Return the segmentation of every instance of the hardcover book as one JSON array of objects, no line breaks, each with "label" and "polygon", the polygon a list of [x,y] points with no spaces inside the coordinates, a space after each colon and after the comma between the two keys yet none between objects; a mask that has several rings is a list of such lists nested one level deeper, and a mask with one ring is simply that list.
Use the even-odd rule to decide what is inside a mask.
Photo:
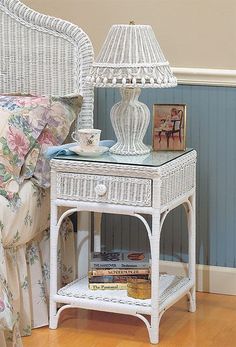
[{"label": "hardcover book", "polygon": [[149,275],[127,275],[124,276],[120,275],[108,275],[106,276],[89,276],[89,283],[127,283],[128,280],[133,279],[149,279]]},{"label": "hardcover book", "polygon": [[89,283],[88,286],[89,289],[92,290],[126,290],[127,288],[127,283]]},{"label": "hardcover book", "polygon": [[90,267],[91,268],[149,268],[150,266],[150,254],[149,254],[142,252],[128,251],[130,252],[92,252],[91,256]]},{"label": "hardcover book", "polygon": [[151,273],[150,268],[131,268],[133,269],[126,268],[120,269],[122,268],[118,268],[110,269],[102,268],[100,269],[90,269],[90,273],[89,271],[90,276],[98,276],[117,275],[125,276],[132,275],[148,275]]}]

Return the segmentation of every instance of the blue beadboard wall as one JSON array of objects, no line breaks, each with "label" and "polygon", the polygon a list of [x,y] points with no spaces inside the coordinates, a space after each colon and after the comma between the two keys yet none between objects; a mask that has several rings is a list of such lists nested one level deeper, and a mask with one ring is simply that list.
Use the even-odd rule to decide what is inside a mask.
[{"label": "blue beadboard wall", "polygon": [[[207,86],[179,85],[178,87],[169,89],[149,89],[143,90],[140,99],[148,105],[152,115],[152,108],[154,103],[187,103],[187,146],[195,148],[198,153],[197,178],[197,262],[201,264],[231,267],[236,267],[236,125],[236,88],[231,87]],[[105,215],[103,219],[102,245],[104,249],[113,249],[117,248],[130,249],[148,249],[149,245],[146,234],[141,223],[133,217]],[[183,210],[180,206],[166,220],[161,240],[161,259],[179,261],[187,261],[187,241],[186,222]],[[102,128],[102,139],[109,139],[115,138],[111,125],[109,114],[112,105],[120,99],[119,89],[106,89],[100,88],[95,91],[95,127]],[[151,144],[151,125],[144,142]]]}]

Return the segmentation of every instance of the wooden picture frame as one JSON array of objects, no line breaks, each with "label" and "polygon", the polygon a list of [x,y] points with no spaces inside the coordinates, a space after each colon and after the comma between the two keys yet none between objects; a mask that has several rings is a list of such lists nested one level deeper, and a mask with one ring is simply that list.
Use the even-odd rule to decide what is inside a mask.
[{"label": "wooden picture frame", "polygon": [[153,104],[153,150],[156,151],[162,150],[179,151],[186,149],[186,104]]}]

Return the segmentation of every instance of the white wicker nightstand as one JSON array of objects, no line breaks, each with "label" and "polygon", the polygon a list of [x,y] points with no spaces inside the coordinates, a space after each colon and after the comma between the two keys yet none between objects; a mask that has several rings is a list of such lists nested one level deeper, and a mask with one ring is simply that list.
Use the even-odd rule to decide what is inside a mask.
[{"label": "white wicker nightstand", "polygon": [[[58,319],[61,311],[68,307],[76,307],[134,315],[143,320],[147,327],[151,343],[159,343],[159,323],[164,311],[187,293],[189,300],[189,311],[194,312],[196,308],[195,293],[195,211],[196,153],[193,149],[182,152],[153,152],[144,156],[126,157],[107,154],[97,158],[67,157],[59,157],[51,161],[51,241],[50,328],[55,329],[58,323]],[[124,290],[116,291],[93,291],[88,289],[87,273],[88,269],[88,262],[85,256],[84,247],[88,239],[87,231],[81,231],[82,236],[78,235],[80,241],[79,270],[78,280],[58,290],[57,285],[57,244],[59,227],[63,218],[75,211],[95,211],[95,230],[94,249],[99,252],[100,246],[99,224],[101,213],[115,213],[135,216],[143,222],[149,237],[152,260],[152,299],[145,300],[131,299]],[[170,276],[172,275],[159,276],[160,233],[163,223],[169,211],[182,204],[185,208],[188,222],[189,248],[189,256],[188,273],[186,277]],[[142,214],[150,214],[152,218],[152,229],[148,225]],[[58,218],[58,210],[60,206],[68,207],[67,211]],[[57,303],[68,304],[63,306],[57,312]],[[150,322],[144,315],[150,315]]]}]

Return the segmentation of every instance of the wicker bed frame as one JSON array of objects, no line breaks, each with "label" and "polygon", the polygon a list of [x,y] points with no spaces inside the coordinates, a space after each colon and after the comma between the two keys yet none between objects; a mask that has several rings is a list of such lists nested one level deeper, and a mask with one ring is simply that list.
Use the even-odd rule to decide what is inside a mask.
[{"label": "wicker bed frame", "polygon": [[30,9],[17,0],[0,0],[0,21],[1,25],[0,36],[0,93],[20,93],[46,95],[63,95],[77,93],[83,95],[83,104],[82,109],[78,118],[78,128],[89,128],[93,126],[93,88],[85,84],[85,79],[89,72],[93,59],[93,50],[92,45],[87,35],[78,27],[68,22],[55,18],[40,14]]}]

